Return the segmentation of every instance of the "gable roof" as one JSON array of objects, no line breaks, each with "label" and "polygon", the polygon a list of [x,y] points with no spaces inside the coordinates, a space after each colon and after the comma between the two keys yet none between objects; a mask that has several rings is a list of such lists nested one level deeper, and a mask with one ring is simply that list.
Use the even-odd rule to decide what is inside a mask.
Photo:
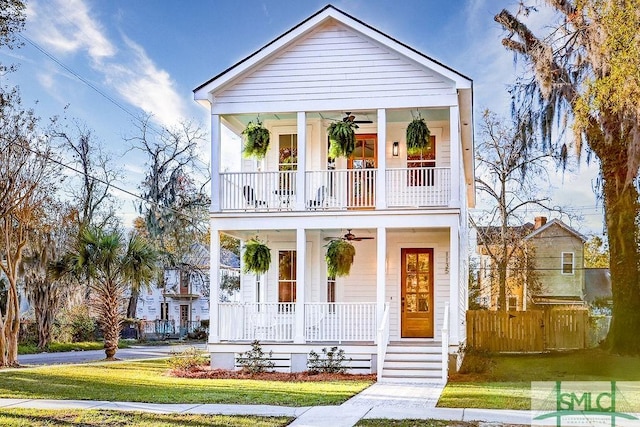
[{"label": "gable roof", "polygon": [[359,32],[433,70],[453,81],[458,89],[472,89],[472,80],[468,77],[453,69],[380,31],[335,7],[330,4],[253,53],[197,87],[193,91],[196,100],[206,100],[208,93],[225,84],[237,77],[277,51],[328,20],[333,19]]},{"label": "gable roof", "polygon": [[584,244],[588,239],[583,235],[560,220],[558,219],[553,219],[537,229],[525,237],[525,240],[527,240],[537,236],[555,225],[559,226],[568,232],[574,235],[581,240]]}]

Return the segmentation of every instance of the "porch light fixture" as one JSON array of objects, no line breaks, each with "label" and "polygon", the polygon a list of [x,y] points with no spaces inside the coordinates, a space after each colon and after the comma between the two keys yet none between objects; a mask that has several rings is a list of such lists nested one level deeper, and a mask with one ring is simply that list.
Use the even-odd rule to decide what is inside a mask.
[{"label": "porch light fixture", "polygon": [[399,143],[398,141],[394,141],[393,143],[392,150],[392,154],[395,158],[396,157],[399,155]]}]

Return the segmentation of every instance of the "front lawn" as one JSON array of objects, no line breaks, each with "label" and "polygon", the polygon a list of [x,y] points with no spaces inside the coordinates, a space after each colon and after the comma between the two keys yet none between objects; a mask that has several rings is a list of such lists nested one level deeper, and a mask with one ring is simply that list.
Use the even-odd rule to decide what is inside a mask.
[{"label": "front lawn", "polygon": [[340,404],[370,385],[371,380],[355,381],[297,382],[226,379],[191,379],[171,377],[165,374],[169,369],[166,359],[130,362],[103,362],[79,365],[62,365],[0,370],[0,398],[64,399],[121,401],[161,403],[203,403],[258,404],[293,406],[336,405]]},{"label": "front lawn", "polygon": [[[612,355],[598,348],[578,351],[520,355],[494,355],[468,354],[462,368],[480,371],[479,367],[488,367],[484,372],[461,374],[453,374],[444,390],[438,403],[438,407],[516,409],[530,409],[530,387],[532,381],[640,381],[640,357]],[[633,411],[640,411],[640,402],[631,402],[638,407]]]},{"label": "front lawn", "polygon": [[22,427],[79,426],[99,426],[106,425],[122,427],[167,427],[190,426],[194,427],[217,426],[244,427],[278,427],[288,425],[293,419],[282,417],[230,416],[210,415],[162,414],[93,410],[66,410],[0,409],[0,426]]}]

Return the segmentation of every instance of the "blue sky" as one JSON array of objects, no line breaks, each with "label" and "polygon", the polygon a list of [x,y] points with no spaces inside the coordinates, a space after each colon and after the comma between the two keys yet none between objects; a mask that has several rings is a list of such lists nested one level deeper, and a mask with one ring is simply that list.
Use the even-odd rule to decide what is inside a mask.
[{"label": "blue sky", "polygon": [[[38,47],[28,44],[17,50],[0,50],[0,62],[19,64],[18,72],[0,77],[2,85],[19,85],[27,106],[37,101],[36,112],[42,116],[60,115],[67,105],[67,116],[79,119],[92,129],[126,174],[121,186],[135,193],[142,176],[142,162],[129,152],[123,138],[135,135],[134,118],[144,112],[153,114],[158,123],[171,125],[182,119],[194,119],[208,131],[207,111],[193,101],[192,89],[239,61],[325,6],[326,0],[247,0],[240,2],[213,0],[168,1],[164,0],[28,0],[28,15],[25,36]],[[507,115],[509,98],[504,88],[514,80],[513,56],[500,45],[502,31],[492,18],[503,7],[514,8],[515,1],[495,0],[345,0],[332,2],[334,6],[474,79],[474,100],[477,126],[480,110],[487,108]],[[572,224],[582,232],[601,232],[601,220],[595,209],[596,203],[590,185],[595,168],[580,167],[579,175],[571,174],[554,178],[557,188],[553,196],[557,203],[573,206],[585,213],[584,221]],[[118,194],[123,200],[123,210],[129,220],[132,215],[130,197]],[[548,15],[543,13],[532,17],[541,26]],[[206,154],[206,143],[201,150]]]}]

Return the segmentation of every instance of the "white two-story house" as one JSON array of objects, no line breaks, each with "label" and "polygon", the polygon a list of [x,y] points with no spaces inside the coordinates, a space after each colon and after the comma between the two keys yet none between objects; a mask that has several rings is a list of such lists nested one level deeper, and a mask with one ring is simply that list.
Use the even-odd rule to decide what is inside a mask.
[{"label": "white two-story house", "polygon": [[[195,99],[211,112],[212,203],[211,208],[211,277],[218,277],[220,233],[226,233],[246,241],[256,237],[270,248],[272,262],[266,274],[242,274],[240,302],[224,303],[217,296],[220,288],[212,282],[209,350],[213,367],[234,369],[237,355],[249,349],[251,341],[259,339],[265,352],[271,351],[281,370],[306,371],[308,353],[336,345],[344,349],[354,371],[378,373],[379,380],[446,381],[447,370],[458,358],[458,349],[465,341],[465,313],[467,306],[468,208],[474,206],[472,80],[332,6],[327,6],[251,55],[194,89]],[[221,151],[223,125],[240,136],[248,123],[260,120],[270,133],[270,146],[263,160],[243,159],[240,172],[224,172],[227,163]],[[329,158],[327,127],[347,117],[357,124],[355,149],[348,158]],[[351,241],[357,252],[348,277],[328,277],[325,256],[327,242],[339,238]],[[418,153],[408,155],[405,142],[407,125],[418,115],[426,120],[431,134],[429,144]]]}]

